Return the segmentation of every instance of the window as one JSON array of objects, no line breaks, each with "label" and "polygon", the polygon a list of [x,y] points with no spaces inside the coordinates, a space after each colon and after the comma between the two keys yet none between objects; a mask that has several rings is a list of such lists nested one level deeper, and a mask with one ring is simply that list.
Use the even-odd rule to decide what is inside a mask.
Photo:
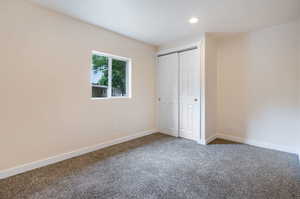
[{"label": "window", "polygon": [[130,97],[130,71],[131,63],[130,59],[116,56],[97,52],[93,50],[92,56],[91,79],[92,94],[92,98],[111,98]]}]

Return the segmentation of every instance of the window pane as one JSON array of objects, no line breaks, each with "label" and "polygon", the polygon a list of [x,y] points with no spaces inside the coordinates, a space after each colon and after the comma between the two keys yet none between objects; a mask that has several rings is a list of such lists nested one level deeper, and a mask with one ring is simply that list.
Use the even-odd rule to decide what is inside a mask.
[{"label": "window pane", "polygon": [[108,68],[109,70],[108,64],[109,62],[107,57],[93,54],[92,61],[91,77],[92,93],[92,97],[107,97],[108,83]]},{"label": "window pane", "polygon": [[126,80],[126,69],[127,63],[128,62],[124,61],[113,59],[112,62],[112,96],[126,96],[127,94],[126,92],[127,90],[126,85],[127,87]]}]

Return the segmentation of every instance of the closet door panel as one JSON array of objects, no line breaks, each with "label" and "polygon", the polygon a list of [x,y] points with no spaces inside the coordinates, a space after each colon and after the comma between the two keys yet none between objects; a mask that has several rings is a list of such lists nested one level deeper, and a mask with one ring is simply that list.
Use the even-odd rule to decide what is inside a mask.
[{"label": "closet door panel", "polygon": [[192,50],[190,51],[183,52],[179,54],[180,65],[180,87],[179,85],[180,93],[180,108],[179,112],[180,126],[180,136],[185,138],[194,140],[198,140],[200,136],[200,54],[198,50]]},{"label": "closet door panel", "polygon": [[162,56],[158,58],[157,78],[158,100],[158,125],[160,132],[168,134],[175,136],[178,136],[178,95],[178,72],[179,68],[178,63],[178,54],[169,54],[171,55]]}]

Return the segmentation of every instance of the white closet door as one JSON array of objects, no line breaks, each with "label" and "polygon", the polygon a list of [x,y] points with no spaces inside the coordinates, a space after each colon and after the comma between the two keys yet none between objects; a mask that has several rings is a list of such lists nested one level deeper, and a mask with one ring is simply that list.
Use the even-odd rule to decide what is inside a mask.
[{"label": "white closet door", "polygon": [[191,51],[186,51],[179,54],[180,66],[180,93],[180,112],[179,116],[180,122],[180,127],[179,136],[185,138],[195,140],[200,140],[200,54],[199,50],[189,50]]},{"label": "white closet door", "polygon": [[158,87],[158,124],[160,132],[168,134],[175,136],[178,136],[178,96],[179,98],[178,91],[178,72],[179,68],[178,63],[178,53],[162,56],[158,58],[158,68],[157,72],[158,82],[157,89]]}]

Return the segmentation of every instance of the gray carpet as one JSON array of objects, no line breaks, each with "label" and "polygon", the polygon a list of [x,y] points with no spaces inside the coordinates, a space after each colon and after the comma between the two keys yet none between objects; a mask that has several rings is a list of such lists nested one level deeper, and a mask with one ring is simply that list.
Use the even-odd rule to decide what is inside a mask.
[{"label": "gray carpet", "polygon": [[0,181],[0,199],[7,199],[55,199],[92,199],[96,198],[119,199],[160,199],[182,199],[186,198],[207,199],[283,199],[300,198],[300,169],[296,155],[254,147],[246,145],[217,140],[207,146],[202,146],[186,139],[178,139],[160,134],[155,134],[138,139],[65,161],[6,179]]}]

